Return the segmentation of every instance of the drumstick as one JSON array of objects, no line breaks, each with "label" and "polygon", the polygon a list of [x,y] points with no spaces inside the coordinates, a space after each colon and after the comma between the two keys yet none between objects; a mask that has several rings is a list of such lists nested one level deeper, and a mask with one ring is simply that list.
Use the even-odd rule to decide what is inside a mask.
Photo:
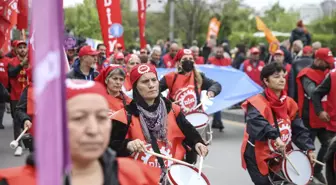
[{"label": "drumstick", "polygon": [[299,172],[297,170],[294,165],[291,161],[287,156],[288,155],[284,154],[285,158],[290,164],[292,166],[294,170],[297,174],[298,175],[300,176]]},{"label": "drumstick", "polygon": [[26,127],[21,134],[20,134],[16,140],[14,140],[10,143],[10,147],[13,149],[15,149],[18,145],[18,143],[19,141],[28,130],[30,128]]},{"label": "drumstick", "polygon": [[188,163],[174,158],[170,157],[160,154],[150,151],[146,150],[145,152],[158,157],[168,160],[181,164],[191,167],[194,167],[194,165]]},{"label": "drumstick", "polygon": [[314,162],[320,165],[325,166],[325,164],[324,163],[317,160],[318,159],[313,159]]},{"label": "drumstick", "polygon": [[201,176],[203,163],[203,156],[200,156],[200,160],[199,169],[199,176]]}]

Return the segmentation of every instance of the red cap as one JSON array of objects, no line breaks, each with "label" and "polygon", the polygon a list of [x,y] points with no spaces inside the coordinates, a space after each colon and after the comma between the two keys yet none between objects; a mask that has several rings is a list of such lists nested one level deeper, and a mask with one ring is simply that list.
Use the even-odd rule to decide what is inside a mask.
[{"label": "red cap", "polygon": [[132,68],[131,72],[130,73],[130,80],[132,85],[132,87],[134,83],[144,74],[152,72],[157,76],[157,72],[155,66],[154,66],[150,64],[140,64]]},{"label": "red cap", "polygon": [[76,96],[84,94],[98,94],[102,96],[107,100],[108,94],[107,96],[106,88],[104,88],[104,86],[98,82],[92,81],[83,80],[73,79],[66,79],[66,94],[67,100],[68,100]]},{"label": "red cap", "polygon": [[277,51],[273,54],[276,55],[280,55],[284,56],[284,52],[281,50],[280,49],[276,50]]},{"label": "red cap", "polygon": [[259,54],[260,52],[258,48],[254,47],[253,46],[250,50],[250,53],[253,54]]},{"label": "red cap", "polygon": [[124,59],[124,57],[123,53],[119,52],[115,54],[115,58],[116,60],[120,59]]},{"label": "red cap", "polygon": [[116,46],[117,49],[121,48],[122,49],[123,48],[121,44],[119,43],[117,43]]},{"label": "red cap", "polygon": [[174,60],[175,62],[179,62],[182,58],[184,55],[192,55],[193,57],[193,54],[191,50],[189,49],[180,49],[177,53],[175,57],[174,56]]},{"label": "red cap", "polygon": [[95,50],[90,46],[83,46],[80,50],[78,54],[79,57],[85,56],[87,55],[94,56],[99,54],[100,52]]},{"label": "red cap", "polygon": [[305,46],[303,49],[303,54],[308,54],[313,53],[313,50],[311,46]]},{"label": "red cap", "polygon": [[332,53],[329,48],[322,48],[318,49],[315,53],[315,57],[316,59],[320,59],[328,63],[332,66],[334,66],[334,58]]},{"label": "red cap", "polygon": [[100,82],[102,84],[106,87],[107,86],[105,80],[106,82],[106,79],[110,73],[111,72],[116,69],[118,68],[124,70],[125,72],[126,74],[126,72],[122,66],[120,65],[110,64],[112,65],[110,65],[107,67],[101,70],[99,74],[95,79],[96,82]]},{"label": "red cap", "polygon": [[21,44],[23,44],[27,45],[27,43],[25,41],[21,40],[16,40],[18,41],[14,41],[14,46],[17,47]]}]

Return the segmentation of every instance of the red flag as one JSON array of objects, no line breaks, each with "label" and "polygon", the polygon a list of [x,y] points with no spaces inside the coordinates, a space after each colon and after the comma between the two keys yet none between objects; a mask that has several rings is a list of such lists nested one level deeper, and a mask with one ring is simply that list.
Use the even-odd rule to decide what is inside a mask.
[{"label": "red flag", "polygon": [[19,13],[17,17],[17,29],[23,30],[21,29],[27,29],[28,27],[28,0],[18,0],[18,9]]},{"label": "red flag", "polygon": [[96,0],[97,7],[100,23],[102,35],[105,44],[107,48],[107,52],[106,53],[108,57],[113,51],[116,44],[119,43],[124,47],[123,31],[120,4],[120,0]]},{"label": "red flag", "polygon": [[0,17],[7,21],[12,25],[16,25],[17,23],[18,5],[18,0],[6,0],[8,1],[4,1],[0,2]]},{"label": "red flag", "polygon": [[138,17],[139,31],[140,43],[140,47],[141,49],[145,49],[146,47],[145,30],[146,20],[146,16],[147,0],[138,0]]},{"label": "red flag", "polygon": [[7,29],[6,32],[1,32],[0,30],[0,48],[3,52],[5,54],[9,52],[10,50],[10,30],[12,29]]}]

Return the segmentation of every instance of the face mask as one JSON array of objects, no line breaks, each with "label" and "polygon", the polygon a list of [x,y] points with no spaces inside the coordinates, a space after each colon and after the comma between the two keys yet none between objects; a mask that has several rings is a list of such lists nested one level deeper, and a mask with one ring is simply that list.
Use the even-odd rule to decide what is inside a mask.
[{"label": "face mask", "polygon": [[194,62],[189,60],[184,61],[182,63],[182,67],[183,71],[188,72],[192,71],[194,68]]}]

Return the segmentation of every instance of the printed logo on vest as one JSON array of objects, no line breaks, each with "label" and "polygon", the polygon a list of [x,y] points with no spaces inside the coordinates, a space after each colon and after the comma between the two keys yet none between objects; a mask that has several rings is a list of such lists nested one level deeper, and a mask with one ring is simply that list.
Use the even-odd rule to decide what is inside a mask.
[{"label": "printed logo on vest", "polygon": [[171,61],[168,61],[167,63],[167,67],[171,67],[172,65]]},{"label": "printed logo on vest", "polygon": [[[285,120],[283,119],[279,119],[277,120],[278,124],[280,133],[280,138],[287,146],[290,143],[292,135],[291,125],[290,124],[289,125],[290,121],[289,119]],[[272,152],[276,152],[277,151],[274,142],[275,144],[274,140],[269,140],[268,143],[268,145],[270,149]]]},{"label": "printed logo on vest", "polygon": [[264,66],[258,66],[258,70],[261,71],[262,71],[263,67]]},{"label": "printed logo on vest", "polygon": [[196,99],[197,99],[195,91],[194,90],[193,91],[194,87],[193,85],[190,85],[185,88],[183,88],[176,92],[176,95],[174,99],[179,101],[179,103],[183,111],[185,112],[191,109],[196,107],[197,106],[197,102]]},{"label": "printed logo on vest", "polygon": [[248,66],[247,69],[248,72],[251,72],[252,71],[252,67],[250,66]]},{"label": "printed logo on vest", "polygon": [[[150,165],[148,166],[160,168],[160,165],[157,159],[157,157],[150,154],[149,153],[145,153],[141,152],[142,153],[137,153],[134,155],[134,159],[136,160],[140,160],[141,161],[145,164]],[[169,157],[173,157],[169,148],[164,147],[166,146],[161,146],[161,149],[159,144],[160,152],[161,154],[166,156]],[[165,166],[168,167],[172,165],[174,163],[171,161],[163,159],[164,163]],[[154,151],[151,146],[151,144],[146,144],[145,146],[148,151],[154,152]]]}]

